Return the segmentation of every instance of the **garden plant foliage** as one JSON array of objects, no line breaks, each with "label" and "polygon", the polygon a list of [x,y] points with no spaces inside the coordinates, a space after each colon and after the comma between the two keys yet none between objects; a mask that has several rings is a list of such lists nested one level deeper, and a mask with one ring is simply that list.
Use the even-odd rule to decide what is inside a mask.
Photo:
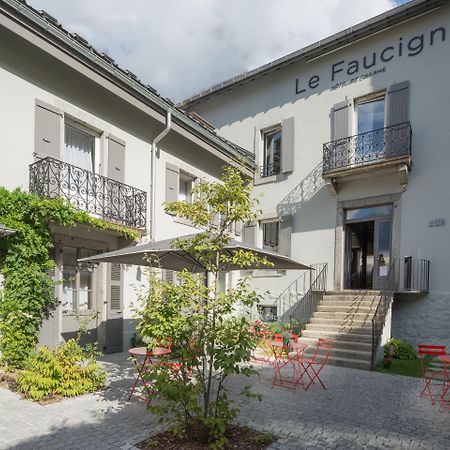
[{"label": "garden plant foliage", "polygon": [[0,343],[1,363],[10,369],[22,368],[28,357],[34,351],[40,327],[44,318],[55,306],[54,291],[54,284],[48,272],[55,264],[49,253],[53,246],[53,239],[49,228],[51,223],[71,228],[77,223],[83,223],[98,229],[114,230],[129,238],[134,239],[138,237],[136,233],[123,227],[92,217],[86,212],[76,210],[69,204],[60,199],[43,199],[17,189],[12,192],[0,187],[0,222],[17,231],[10,236],[0,239],[0,269],[4,278],[2,294],[0,298]]},{"label": "garden plant foliage", "polygon": [[[256,264],[262,267],[271,267],[267,261],[259,258],[252,251],[242,251],[231,255],[223,251],[230,239],[229,227],[235,223],[250,223],[256,219],[255,202],[251,197],[250,192],[236,169],[226,167],[221,183],[202,183],[195,186],[193,203],[175,202],[166,204],[166,211],[186,219],[203,231],[191,239],[177,241],[176,248],[182,249],[206,267],[209,273],[209,281],[205,283],[204,275],[197,275],[184,271],[177,273],[178,283],[174,284],[162,280],[152,272],[150,276],[150,289],[142,294],[139,327],[141,336],[149,343],[149,347],[172,342],[173,350],[169,360],[162,364],[154,365],[147,375],[147,380],[152,383],[155,395],[165,401],[150,405],[150,409],[159,415],[162,420],[172,425],[175,432],[183,433],[191,440],[199,440],[217,448],[225,445],[224,433],[227,425],[235,418],[238,411],[228,397],[227,380],[230,375],[241,374],[249,376],[255,373],[253,368],[247,365],[256,342],[249,332],[250,323],[246,318],[235,314],[235,307],[252,308],[259,299],[256,293],[249,290],[246,279],[241,279],[234,288],[224,292],[219,291],[219,272],[227,270],[228,265],[238,265],[244,269]],[[243,393],[252,397],[248,386]]]},{"label": "garden plant foliage", "polygon": [[75,339],[71,339],[53,351],[46,347],[42,347],[27,360],[26,368],[17,378],[18,390],[33,400],[39,400],[54,395],[60,395],[64,397],[71,397],[98,390],[104,387],[106,373],[100,370],[95,358],[96,354],[87,354]]},{"label": "garden plant foliage", "polygon": [[389,352],[389,348],[391,344],[394,346],[394,351],[393,358],[401,360],[413,360],[417,358],[417,354],[415,350],[412,345],[405,341],[400,339],[395,338],[391,338],[385,345],[385,356],[388,356]]}]

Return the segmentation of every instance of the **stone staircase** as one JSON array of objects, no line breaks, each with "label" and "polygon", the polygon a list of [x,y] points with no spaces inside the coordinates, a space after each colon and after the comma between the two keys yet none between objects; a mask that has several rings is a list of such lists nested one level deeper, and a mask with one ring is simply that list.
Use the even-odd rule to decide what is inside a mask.
[{"label": "stone staircase", "polygon": [[319,304],[317,311],[312,316],[302,333],[299,342],[309,345],[304,354],[309,357],[313,355],[318,338],[326,338],[335,341],[328,363],[335,365],[370,370],[371,364],[372,338],[372,318],[381,295],[380,291],[352,291],[341,291],[327,292]]}]

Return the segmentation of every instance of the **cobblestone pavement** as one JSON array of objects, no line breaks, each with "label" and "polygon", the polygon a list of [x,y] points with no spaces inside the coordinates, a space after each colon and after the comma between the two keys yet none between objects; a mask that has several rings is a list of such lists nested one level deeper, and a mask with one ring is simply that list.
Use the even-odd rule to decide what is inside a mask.
[{"label": "cobblestone pavement", "polygon": [[[324,369],[322,378],[328,389],[324,390],[316,384],[305,392],[300,387],[295,395],[284,389],[271,389],[272,368],[261,368],[259,376],[251,379],[233,378],[230,383],[231,390],[241,407],[239,423],[251,426],[259,430],[271,432],[280,437],[271,450],[304,449],[373,449],[377,448],[410,449],[450,449],[450,413],[431,405],[429,401],[417,397],[422,380],[329,366]],[[110,388],[102,393],[92,394],[43,406],[22,399],[16,394],[0,387],[0,449],[132,449],[134,444],[162,429],[156,418],[146,411],[144,403],[136,401],[128,402],[127,396],[134,373],[124,354],[106,356],[103,362],[109,373]],[[263,393],[263,401],[242,399],[237,395],[245,384],[252,384],[254,392]]]}]

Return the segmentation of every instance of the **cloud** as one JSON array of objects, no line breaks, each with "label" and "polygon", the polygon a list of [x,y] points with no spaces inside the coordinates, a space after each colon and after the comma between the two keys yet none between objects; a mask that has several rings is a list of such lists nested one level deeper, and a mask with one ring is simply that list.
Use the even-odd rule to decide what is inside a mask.
[{"label": "cloud", "polygon": [[210,86],[243,72],[264,64],[350,26],[381,13],[405,1],[393,0],[362,1],[358,0],[236,0],[113,0],[29,0],[35,8],[45,10],[57,18],[68,30],[79,33],[98,49],[105,51],[123,67],[132,71],[143,81],[153,86],[164,96],[178,101]]}]

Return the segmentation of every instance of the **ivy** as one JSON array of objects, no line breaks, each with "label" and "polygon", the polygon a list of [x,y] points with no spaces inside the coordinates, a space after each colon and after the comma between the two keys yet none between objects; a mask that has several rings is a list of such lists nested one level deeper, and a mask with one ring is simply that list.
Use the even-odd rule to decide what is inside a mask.
[{"label": "ivy", "polygon": [[48,272],[55,264],[50,255],[50,251],[53,247],[53,239],[50,229],[50,224],[56,224],[65,227],[73,227],[80,223],[86,224],[96,229],[116,231],[126,238],[137,240],[139,234],[132,230],[92,217],[86,212],[76,210],[73,206],[59,198],[51,199],[41,198],[18,189],[10,191],[0,186],[0,222],[17,231],[8,237],[0,239],[0,272],[4,278],[0,301],[0,362],[12,369],[21,368],[34,349],[37,342],[40,327],[46,315],[55,307],[54,284]]}]

